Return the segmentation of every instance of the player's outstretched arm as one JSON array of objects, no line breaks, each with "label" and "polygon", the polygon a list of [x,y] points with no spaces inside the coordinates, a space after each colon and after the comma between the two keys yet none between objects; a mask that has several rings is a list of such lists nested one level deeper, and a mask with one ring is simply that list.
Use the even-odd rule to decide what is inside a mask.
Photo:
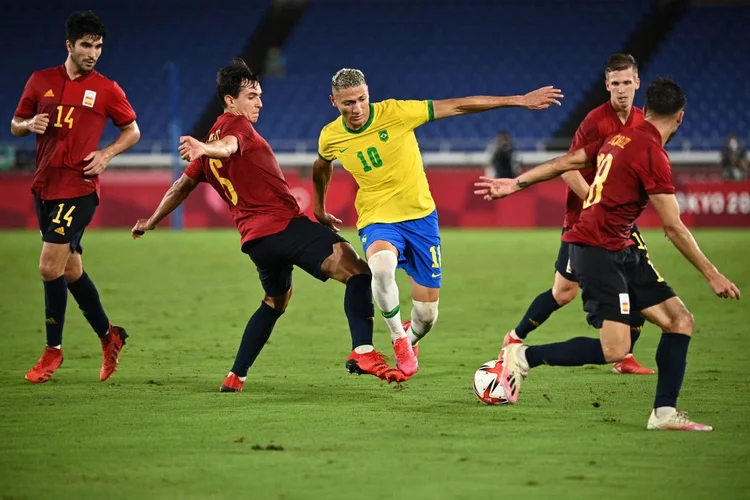
[{"label": "player's outstretched arm", "polygon": [[239,147],[239,143],[236,137],[232,135],[228,135],[219,139],[205,143],[198,140],[190,136],[180,136],[180,144],[178,149],[182,159],[189,161],[193,161],[203,156],[216,159],[222,159],[227,158],[238,151]]},{"label": "player's outstretched arm", "polygon": [[313,164],[314,207],[314,214],[316,218],[321,224],[325,225],[338,232],[340,229],[335,225],[343,222],[326,211],[326,197],[328,188],[330,184],[333,168],[332,162],[324,160],[319,155]]},{"label": "player's outstretched arm", "polygon": [[200,183],[183,173],[180,178],[171,186],[164,196],[154,213],[147,219],[142,219],[138,220],[132,229],[131,234],[134,239],[142,237],[146,231],[154,230],[163,219],[177,208],[189,195],[195,188]]},{"label": "player's outstretched arm", "polygon": [[83,160],[89,162],[83,171],[85,175],[92,176],[101,174],[107,167],[111,159],[132,147],[139,141],[141,135],[137,123],[134,121],[129,124],[120,128],[121,132],[117,139],[110,145],[100,150],[89,153]]},{"label": "player's outstretched arm", "polygon": [[564,172],[561,177],[570,189],[581,199],[586,199],[590,187],[580,172],[576,170]]},{"label": "player's outstretched arm", "polygon": [[680,217],[680,211],[676,196],[672,194],[649,194],[649,199],[660,216],[665,233],[667,237],[696,269],[701,272],[717,296],[724,298],[731,298],[740,299],[740,291],[737,286],[722,275],[701,250],[689,229],[685,226]]},{"label": "player's outstretched arm", "polygon": [[514,179],[495,179],[482,176],[479,182],[475,183],[475,194],[482,196],[488,201],[505,197],[516,192],[520,191],[533,184],[555,178],[566,172],[580,169],[590,166],[590,161],[584,149],[578,150],[555,158],[525,172]]},{"label": "player's outstretched arm", "polygon": [[439,100],[433,101],[434,120],[467,114],[477,113],[489,110],[506,107],[521,107],[531,110],[539,110],[546,109],[554,104],[561,106],[559,99],[564,97],[560,89],[556,89],[552,85],[532,91],[522,96],[476,96]]}]

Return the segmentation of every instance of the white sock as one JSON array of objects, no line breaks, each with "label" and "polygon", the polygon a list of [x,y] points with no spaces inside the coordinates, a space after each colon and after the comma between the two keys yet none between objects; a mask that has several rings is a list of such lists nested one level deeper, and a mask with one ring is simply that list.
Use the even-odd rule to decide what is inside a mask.
[{"label": "white sock", "polygon": [[391,338],[393,342],[406,335],[403,329],[400,312],[399,297],[399,292],[395,277],[395,273],[398,262],[397,257],[392,251],[384,250],[375,253],[368,260],[368,264],[372,272],[372,289],[374,302],[381,312],[391,333]]},{"label": "white sock", "polygon": [[515,339],[516,340],[523,341],[516,333],[515,329],[513,330],[512,330],[510,334],[511,338]]},{"label": "white sock", "polygon": [[412,344],[415,345],[431,330],[436,322],[438,315],[438,307],[439,301],[431,302],[422,302],[413,300],[413,306],[411,314],[411,324],[407,333]]},{"label": "white sock", "polygon": [[61,349],[61,345],[56,345],[58,346],[47,346],[49,347],[60,350]]},{"label": "white sock", "polygon": [[354,349],[355,353],[360,354],[365,354],[374,350],[374,346],[370,345],[360,345]]}]

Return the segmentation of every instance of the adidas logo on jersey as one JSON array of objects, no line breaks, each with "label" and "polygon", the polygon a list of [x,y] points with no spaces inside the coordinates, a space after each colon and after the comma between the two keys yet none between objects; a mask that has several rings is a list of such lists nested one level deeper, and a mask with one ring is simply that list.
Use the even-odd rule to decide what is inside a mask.
[{"label": "adidas logo on jersey", "polygon": [[55,97],[55,95],[52,89],[49,89],[44,95],[44,97]]},{"label": "adidas logo on jersey", "polygon": [[63,227],[62,226],[57,228],[53,231],[59,234],[64,236],[65,235],[65,231]]}]

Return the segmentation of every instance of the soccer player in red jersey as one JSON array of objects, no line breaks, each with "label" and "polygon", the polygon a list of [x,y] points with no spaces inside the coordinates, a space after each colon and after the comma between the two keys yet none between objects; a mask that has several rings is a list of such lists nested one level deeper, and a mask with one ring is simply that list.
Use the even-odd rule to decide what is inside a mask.
[{"label": "soccer player in red jersey", "polygon": [[634,222],[650,200],[660,217],[666,236],[703,275],[716,295],[723,298],[740,298],[740,292],[736,285],[723,276],[701,251],[691,233],[681,221],[669,159],[664,146],[676,132],[683,119],[686,100],[683,90],[672,80],[658,77],[647,89],[645,122],[539,166],[514,179],[484,179],[477,183],[477,193],[489,200],[506,196],[531,184],[556,177],[564,172],[592,165],[598,166],[579,219],[562,239],[570,244],[571,263],[582,289],[584,306],[589,324],[600,330],[600,338],[578,337],[562,343],[532,346],[511,343],[500,352],[503,363],[502,380],[510,402],[516,403],[521,384],[529,369],[544,364],[556,366],[577,366],[619,361],[627,354],[630,342],[630,312],[636,311],[663,331],[656,355],[658,374],[655,402],[647,425],[647,429],[711,431],[712,427],[692,421],[676,407],[685,372],[687,352],[694,324],[693,317],[672,289],[639,250],[630,236]]},{"label": "soccer player in red jersey", "polygon": [[[112,158],[136,144],[140,137],[135,113],[119,85],[93,69],[101,54],[106,31],[103,24],[91,11],[71,14],[66,23],[67,58],[63,65],[34,72],[27,82],[11,123],[11,131],[16,137],[37,134],[37,158],[32,187],[43,244],[39,268],[44,285],[47,346],[38,362],[24,377],[32,383],[45,383],[63,362],[62,339],[68,291],[72,294],[89,323],[101,340],[103,362],[100,372],[100,380],[105,381],[115,372],[127,334],[123,328],[111,325],[102,305],[95,285],[83,269],[81,240],[85,229],[92,219],[99,203],[99,176],[107,167]],[[99,143],[108,118],[122,130],[117,140],[103,149],[99,149]]]},{"label": "soccer player in red jersey", "polygon": [[[569,149],[572,152],[622,129],[638,125],[643,122],[643,111],[633,105],[635,93],[640,86],[637,63],[630,54],[615,54],[609,57],[605,70],[605,85],[610,94],[610,100],[590,112],[579,126]],[[552,288],[538,295],[532,302],[525,314],[516,327],[505,334],[503,347],[509,343],[522,343],[529,333],[546,321],[552,313],[569,303],[577,296],[579,287],[575,273],[571,268],[569,254],[569,244],[562,239],[555,267],[555,275]],[[580,171],[565,172],[562,176],[568,186],[566,190],[566,210],[562,233],[569,231],[578,219],[582,209],[583,200],[595,175],[594,168],[587,168]],[[631,346],[627,356],[612,366],[615,373],[654,374],[653,370],[640,365],[632,355],[633,348],[639,336],[645,320],[635,311],[631,320]],[[648,259],[646,244],[635,225],[631,237],[644,257]]]},{"label": "soccer player in red jersey", "polygon": [[350,244],[335,232],[324,225],[313,222],[304,215],[284,178],[272,149],[253,127],[258,119],[261,108],[261,88],[257,77],[242,60],[236,59],[234,63],[220,70],[217,80],[217,92],[225,111],[215,122],[205,143],[188,136],[181,137],[180,154],[191,162],[183,174],[168,191],[151,218],[137,221],[132,231],[133,237],[140,237],[146,231],[155,229],[161,220],[182,203],[200,182],[208,182],[224,199],[241,235],[242,252],[248,254],[257,267],[265,295],[259,307],[247,323],[234,364],[219,390],[223,392],[241,391],[249,369],[270,336],[276,322],[286,309],[292,293],[292,272],[294,264],[321,281],[331,278],[346,284],[344,304],[352,337],[353,349],[346,363],[349,372],[370,374],[389,382],[401,382],[407,379],[401,371],[388,365],[372,346],[374,309],[372,304],[371,275],[366,262],[359,257]]}]

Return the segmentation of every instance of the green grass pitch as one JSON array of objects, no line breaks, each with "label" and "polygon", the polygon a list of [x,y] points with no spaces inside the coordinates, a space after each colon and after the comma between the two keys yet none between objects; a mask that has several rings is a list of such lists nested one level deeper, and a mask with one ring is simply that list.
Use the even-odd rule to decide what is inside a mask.
[{"label": "green grass pitch", "polygon": [[[70,297],[64,339],[65,363],[50,382],[36,387],[22,378],[40,355],[44,344],[43,295],[37,269],[40,241],[34,232],[0,232],[1,297],[0,304],[0,495],[3,499],[112,498],[386,499],[567,498],[747,498],[750,481],[750,399],[749,366],[750,231],[697,231],[697,238],[708,255],[747,295],[740,303],[715,299],[705,281],[656,230],[644,232],[654,263],[694,313],[696,324],[680,406],[697,420],[714,425],[714,433],[646,432],[656,377],[619,376],[605,367],[563,368],[541,367],[530,374],[515,407],[487,407],[477,402],[470,387],[474,369],[496,356],[504,332],[513,327],[533,297],[550,286],[560,231],[443,231],[444,285],[438,324],[421,345],[420,372],[399,391],[373,377],[348,375],[343,366],[351,347],[343,309],[343,286],[334,282],[322,284],[296,269],[294,294],[289,308],[250,373],[243,393],[221,394],[216,391],[232,362],[245,323],[260,301],[261,291],[253,264],[240,251],[235,231],[157,232],[132,242],[127,231],[90,231],[84,239],[86,269],[96,283],[111,320],[126,327],[131,336],[123,352],[119,371],[107,382],[99,382],[100,351],[98,341]],[[586,324],[579,298],[528,338],[532,344],[597,333]],[[648,324],[634,354],[643,364],[652,367],[659,332]],[[375,344],[386,353],[391,351],[384,323],[377,319]],[[409,312],[407,278],[399,272],[403,306]]]}]

